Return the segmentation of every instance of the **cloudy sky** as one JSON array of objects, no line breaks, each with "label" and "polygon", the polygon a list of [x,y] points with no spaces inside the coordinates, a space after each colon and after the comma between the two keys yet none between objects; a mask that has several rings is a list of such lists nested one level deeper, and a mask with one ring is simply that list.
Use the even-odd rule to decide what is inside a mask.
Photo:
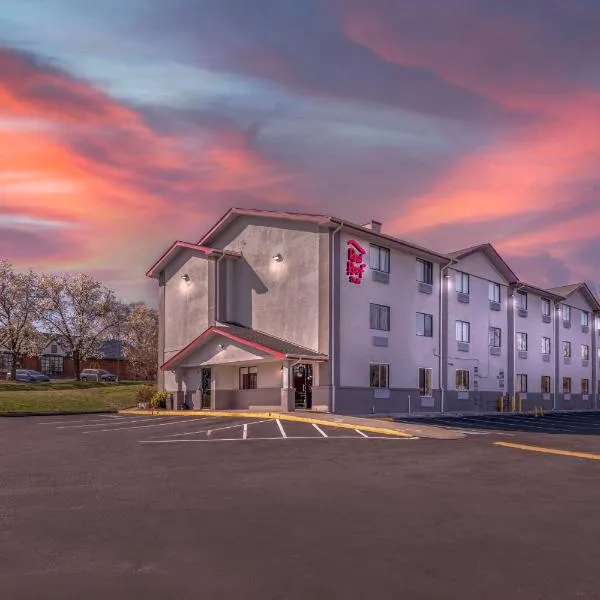
[{"label": "cloudy sky", "polygon": [[95,274],[127,300],[154,300],[154,285],[143,273],[175,238],[194,242],[230,206],[326,212],[361,223],[373,217],[383,222],[385,231],[445,252],[491,240],[523,279],[544,287],[584,280],[600,283],[600,0],[21,0],[2,0],[0,7],[0,254],[19,268],[86,271]]}]

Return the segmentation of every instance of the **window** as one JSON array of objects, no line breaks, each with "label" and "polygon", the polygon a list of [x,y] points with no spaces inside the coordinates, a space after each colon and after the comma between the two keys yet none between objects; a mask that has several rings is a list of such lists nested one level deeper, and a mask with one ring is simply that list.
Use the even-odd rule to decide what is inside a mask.
[{"label": "window", "polygon": [[521,332],[517,332],[517,338],[516,336],[517,346],[517,350],[520,351],[527,351],[528,349],[528,337],[527,333]]},{"label": "window", "polygon": [[241,367],[240,370],[240,389],[242,390],[257,389],[257,367]]},{"label": "window", "polygon": [[527,386],[528,382],[528,379],[526,374],[517,374],[516,377],[516,391],[519,392],[526,393],[528,390]]},{"label": "window", "polygon": [[469,343],[470,341],[470,323],[463,321],[456,321],[456,339],[458,342]]},{"label": "window", "polygon": [[51,347],[50,353],[53,354],[57,354],[58,352],[58,348],[57,344],[52,344]]},{"label": "window", "polygon": [[416,334],[419,336],[432,337],[433,333],[433,315],[422,313],[416,312]]},{"label": "window", "polygon": [[545,316],[550,317],[551,315],[551,304],[549,299],[542,299],[542,315]]},{"label": "window", "polygon": [[562,344],[563,353],[563,357],[568,358],[572,357],[571,356],[571,343],[567,341],[563,341]]},{"label": "window", "polygon": [[369,265],[371,269],[386,273],[390,273],[390,249],[381,247],[375,245],[371,245],[369,255]]},{"label": "window", "polygon": [[419,368],[419,388],[421,397],[432,397],[432,368]]},{"label": "window", "polygon": [[433,264],[432,262],[420,259],[417,259],[417,264],[418,272],[417,276],[419,282],[431,285],[433,284]]},{"label": "window", "polygon": [[370,305],[370,328],[372,329],[388,331],[390,330],[390,308],[391,307],[372,303]]},{"label": "window", "polygon": [[496,327],[489,327],[489,345],[492,347],[497,347],[497,348],[501,347],[501,329]]},{"label": "window", "polygon": [[520,310],[527,310],[528,306],[528,296],[526,292],[518,291],[516,295],[517,308]]},{"label": "window", "polygon": [[563,394],[570,394],[571,392],[571,378],[569,377],[562,377]]},{"label": "window", "polygon": [[469,274],[463,272],[457,271],[456,274],[456,292],[468,295],[470,287],[470,281]]},{"label": "window", "polygon": [[541,340],[541,346],[542,354],[551,354],[551,339],[548,337],[542,337]]},{"label": "window", "polygon": [[455,377],[455,387],[457,391],[468,391],[470,388],[469,382],[470,376],[470,372],[467,370],[458,369],[460,370],[456,370]]},{"label": "window", "polygon": [[570,323],[571,321],[571,307],[567,305],[562,305],[562,320],[565,322]]},{"label": "window", "polygon": [[489,301],[493,302],[500,303],[500,297],[501,291],[500,284],[491,282],[489,284]]},{"label": "window", "polygon": [[589,345],[582,345],[581,348],[581,356],[582,360],[589,361],[590,351]]},{"label": "window", "polygon": [[389,364],[370,364],[370,386],[373,388],[389,388]]},{"label": "window", "polygon": [[547,394],[551,393],[551,377],[549,376],[541,376],[541,392],[545,394]]},{"label": "window", "polygon": [[64,360],[62,356],[57,356],[43,355],[41,358],[41,371],[46,374],[50,376],[55,375],[62,375],[64,371]]},{"label": "window", "polygon": [[589,394],[589,379],[585,378],[581,380],[581,392],[584,396]]},{"label": "window", "polygon": [[584,327],[589,327],[590,320],[590,316],[589,312],[585,311],[581,311],[581,325]]}]

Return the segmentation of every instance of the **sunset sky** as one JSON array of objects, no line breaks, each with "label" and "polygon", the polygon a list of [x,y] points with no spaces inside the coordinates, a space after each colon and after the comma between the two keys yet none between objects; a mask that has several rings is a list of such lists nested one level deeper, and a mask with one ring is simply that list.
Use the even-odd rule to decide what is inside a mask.
[{"label": "sunset sky", "polygon": [[328,213],[360,223],[372,218],[383,222],[384,231],[446,252],[491,240],[521,278],[542,287],[581,281],[600,282],[600,0],[92,0],[2,0],[0,8],[0,255],[21,269],[90,272],[115,289],[123,299],[155,302],[156,284],[143,274],[175,238],[194,242],[230,206]]}]

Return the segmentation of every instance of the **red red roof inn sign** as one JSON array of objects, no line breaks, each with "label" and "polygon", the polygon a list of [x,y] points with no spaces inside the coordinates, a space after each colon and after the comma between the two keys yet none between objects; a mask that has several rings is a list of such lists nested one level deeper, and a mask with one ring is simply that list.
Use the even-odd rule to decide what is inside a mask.
[{"label": "red red roof inn sign", "polygon": [[350,283],[357,284],[361,284],[365,269],[367,264],[363,262],[366,251],[359,243],[354,240],[348,241],[347,264],[346,273]]}]

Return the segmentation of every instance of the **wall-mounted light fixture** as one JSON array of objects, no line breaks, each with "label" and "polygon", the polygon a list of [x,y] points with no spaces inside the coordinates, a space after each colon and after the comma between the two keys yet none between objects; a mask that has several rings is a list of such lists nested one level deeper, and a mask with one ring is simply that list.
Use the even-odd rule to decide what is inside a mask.
[{"label": "wall-mounted light fixture", "polygon": [[185,281],[189,281],[190,278],[188,274],[186,273],[182,275],[181,274],[181,279]]},{"label": "wall-mounted light fixture", "polygon": [[283,256],[279,253],[278,253],[272,257],[275,262],[282,262],[283,260]]}]

